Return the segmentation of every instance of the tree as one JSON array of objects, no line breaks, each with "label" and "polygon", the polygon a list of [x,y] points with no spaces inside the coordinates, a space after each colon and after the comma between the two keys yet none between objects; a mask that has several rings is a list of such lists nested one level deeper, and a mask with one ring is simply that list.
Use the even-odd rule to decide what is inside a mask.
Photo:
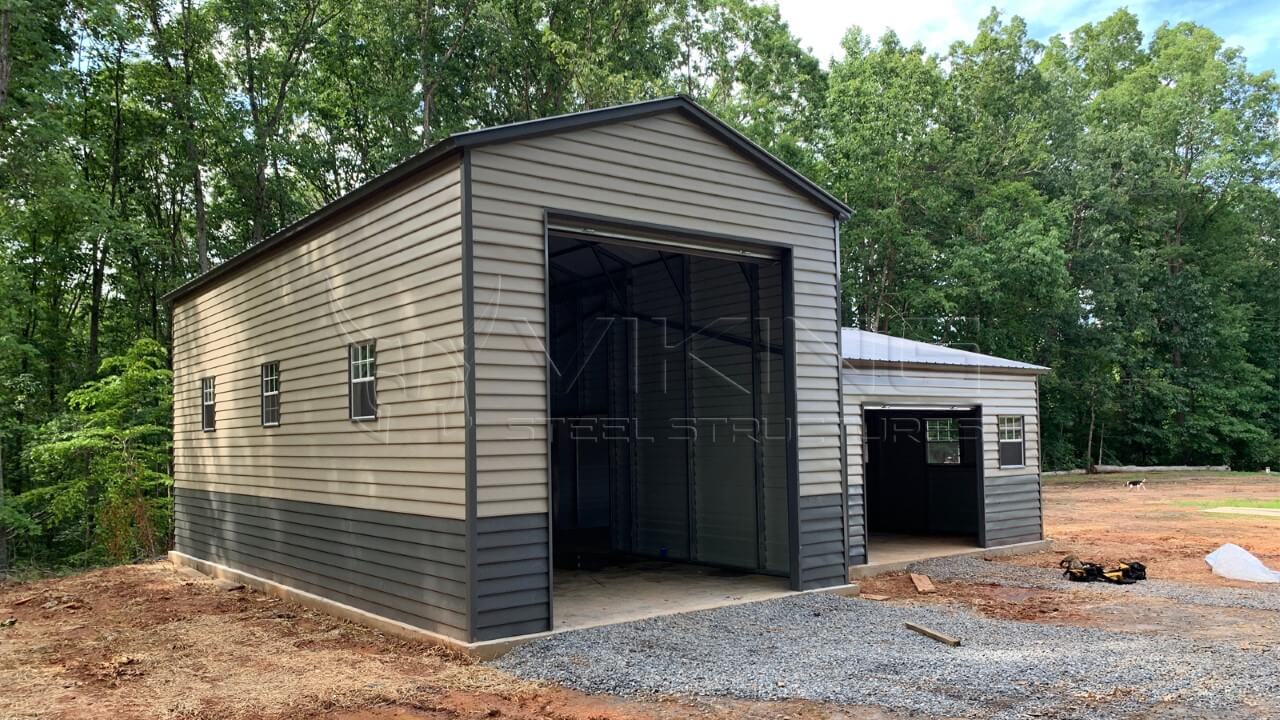
[{"label": "tree", "polygon": [[13,497],[10,507],[22,516],[17,524],[25,546],[38,562],[52,548],[58,560],[81,565],[105,561],[126,562],[157,555],[168,545],[168,489],[172,483],[168,472],[171,443],[172,379],[164,349],[152,340],[137,342],[125,355],[105,359],[100,369],[101,377],[67,394],[68,412],[48,422],[37,434],[37,442],[27,450],[25,459],[32,471],[33,487]]}]

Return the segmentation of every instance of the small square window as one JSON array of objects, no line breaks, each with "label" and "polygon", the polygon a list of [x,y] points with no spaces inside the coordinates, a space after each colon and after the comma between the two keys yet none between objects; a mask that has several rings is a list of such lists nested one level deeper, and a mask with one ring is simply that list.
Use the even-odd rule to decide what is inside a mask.
[{"label": "small square window", "polygon": [[998,416],[999,464],[1003,467],[1020,467],[1025,465],[1024,416]]},{"label": "small square window", "polygon": [[268,427],[278,426],[280,422],[280,374],[278,362],[269,362],[263,364],[261,368],[261,421],[263,426]]},{"label": "small square window", "polygon": [[373,341],[349,346],[349,375],[350,381],[349,404],[349,413],[352,420],[371,420],[377,418],[376,367],[376,349]]},{"label": "small square window", "polygon": [[202,431],[213,431],[215,428],[216,414],[215,409],[215,381],[213,377],[207,377],[201,379],[201,389]]},{"label": "small square window", "polygon": [[938,418],[936,419],[926,419],[926,457],[929,464],[951,465],[961,463],[961,454],[959,424],[955,418]]}]

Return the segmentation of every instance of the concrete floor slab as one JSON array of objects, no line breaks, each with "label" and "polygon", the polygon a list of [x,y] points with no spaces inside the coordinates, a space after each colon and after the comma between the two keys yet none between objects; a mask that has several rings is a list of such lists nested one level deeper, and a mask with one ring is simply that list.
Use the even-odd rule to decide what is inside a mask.
[{"label": "concrete floor slab", "polygon": [[849,581],[904,570],[911,564],[933,558],[963,556],[977,556],[992,557],[1037,552],[1050,549],[1053,545],[1048,539],[990,548],[976,547],[972,538],[927,536],[871,535],[868,540],[868,564],[849,567]]},{"label": "concrete floor slab", "polygon": [[896,535],[885,535],[873,534],[868,539],[868,564],[874,564],[904,562],[914,562],[929,558],[949,556],[975,550],[978,546],[974,539],[968,537]]},{"label": "concrete floor slab", "polygon": [[555,632],[625,622],[662,615],[714,608],[781,597],[791,593],[787,578],[735,572],[683,563],[656,561],[645,561],[607,567],[600,570],[556,570],[554,576]]}]

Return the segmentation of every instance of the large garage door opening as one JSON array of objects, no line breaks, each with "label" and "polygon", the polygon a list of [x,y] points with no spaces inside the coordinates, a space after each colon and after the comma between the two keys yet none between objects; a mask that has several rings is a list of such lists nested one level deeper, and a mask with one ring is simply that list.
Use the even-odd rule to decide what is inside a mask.
[{"label": "large garage door opening", "polygon": [[552,514],[556,626],[580,626],[714,604],[728,596],[750,599],[785,593],[790,572],[786,406],[784,372],[783,263],[765,253],[738,252],[555,232],[548,238]]},{"label": "large garage door opening", "polygon": [[903,408],[868,409],[865,414],[866,471],[866,516],[868,536],[868,562],[874,564],[916,560],[980,546],[982,482],[981,421],[977,408]]}]

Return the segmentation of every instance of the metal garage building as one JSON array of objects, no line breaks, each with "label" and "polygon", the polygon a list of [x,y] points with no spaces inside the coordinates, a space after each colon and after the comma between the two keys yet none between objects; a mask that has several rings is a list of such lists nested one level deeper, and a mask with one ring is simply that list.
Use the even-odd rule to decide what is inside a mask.
[{"label": "metal garage building", "polygon": [[784,592],[841,585],[863,554],[855,467],[846,474],[839,343],[837,226],[848,208],[682,96],[455,135],[173,292],[175,395],[175,561],[225,574],[393,629],[416,629],[469,645],[552,629],[560,587],[556,572],[589,573],[618,557],[647,558],[662,568],[710,566],[776,582]]},{"label": "metal garage building", "polygon": [[1048,368],[950,347],[933,345],[844,327],[842,331],[842,378],[847,446],[849,547],[850,565],[885,562],[965,548],[1006,546],[1043,539],[1040,489],[1038,379]]}]

